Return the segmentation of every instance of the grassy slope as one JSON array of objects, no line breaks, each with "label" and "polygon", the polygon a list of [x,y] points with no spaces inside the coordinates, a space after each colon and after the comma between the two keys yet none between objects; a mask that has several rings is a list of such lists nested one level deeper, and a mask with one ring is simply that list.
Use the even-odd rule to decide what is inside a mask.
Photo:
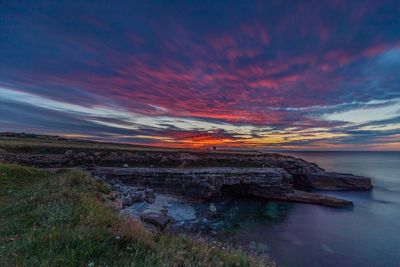
[{"label": "grassy slope", "polygon": [[102,204],[98,196],[102,193],[108,194],[108,188],[103,184],[93,180],[84,174],[76,171],[61,171],[55,174],[32,168],[14,165],[0,164],[0,266],[86,266],[93,261],[94,266],[257,266],[262,265],[257,260],[240,252],[234,251],[224,251],[185,239],[166,235],[154,236],[144,231],[142,227],[136,222],[122,217]]}]

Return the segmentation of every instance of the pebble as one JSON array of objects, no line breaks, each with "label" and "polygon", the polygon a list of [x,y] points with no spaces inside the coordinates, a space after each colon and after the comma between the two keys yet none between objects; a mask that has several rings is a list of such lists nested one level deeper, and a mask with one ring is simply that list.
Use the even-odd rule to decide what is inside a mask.
[{"label": "pebble", "polygon": [[216,213],[217,212],[217,208],[216,207],[212,202],[209,206],[209,211],[212,213]]}]

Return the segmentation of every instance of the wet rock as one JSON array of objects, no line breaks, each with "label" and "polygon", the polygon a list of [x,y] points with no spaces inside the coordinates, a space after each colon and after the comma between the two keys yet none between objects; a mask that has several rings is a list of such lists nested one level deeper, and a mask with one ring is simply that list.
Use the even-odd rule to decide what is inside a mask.
[{"label": "wet rock", "polygon": [[165,207],[163,207],[160,211],[162,215],[167,216],[168,214],[168,209]]},{"label": "wet rock", "polygon": [[371,190],[373,187],[371,182],[371,178],[341,173],[331,172],[327,172],[316,164],[308,162],[300,158],[291,157],[291,156],[280,155],[273,158],[268,164],[270,166],[277,166],[282,168],[289,172],[293,177],[293,183],[295,188],[304,190],[307,189],[336,190]]},{"label": "wet rock", "polygon": [[144,200],[144,195],[140,193],[136,192],[134,192],[127,195],[121,197],[123,207],[125,207],[133,205],[134,203],[143,202]]},{"label": "wet rock", "polygon": [[149,213],[145,213],[140,216],[140,219],[144,222],[151,224],[155,226],[160,230],[162,231],[173,222],[172,218],[167,215],[161,214],[163,213],[150,212]]},{"label": "wet rock", "polygon": [[302,203],[312,204],[316,204],[324,206],[340,208],[338,207],[353,207],[353,203],[350,201],[334,197],[328,196],[323,195],[315,193],[310,193],[298,190],[296,190],[292,193],[272,196],[273,195],[269,195],[268,198],[271,199],[283,201]]},{"label": "wet rock", "polygon": [[155,194],[153,189],[147,188],[144,191],[144,193],[145,201],[151,204],[154,203],[155,199]]},{"label": "wet rock", "polygon": [[371,179],[365,177],[357,176],[350,174],[344,174],[332,172],[324,172],[317,174],[310,174],[308,177],[310,183],[312,187],[316,189],[327,190],[368,190],[372,189]]},{"label": "wet rock", "polygon": [[212,203],[209,205],[209,210],[212,214],[216,214],[217,213],[217,209],[215,205]]},{"label": "wet rock", "polygon": [[176,222],[185,222],[192,221],[196,219],[196,213],[195,209],[191,205],[191,204],[184,200],[179,198],[160,194],[156,195],[154,203],[137,203],[123,210],[123,212],[137,218],[140,218],[140,215],[144,213],[154,212],[157,213],[163,213],[162,210],[167,210],[167,215],[172,218]]},{"label": "wet rock", "polygon": [[94,176],[98,179],[102,180],[111,187],[112,191],[106,196],[110,200],[118,200],[121,204],[123,208],[133,205],[135,203],[145,202],[149,203],[153,203],[156,195],[153,189],[147,188],[140,186],[134,187],[136,186],[131,186],[123,184],[119,180],[115,179],[108,179],[103,175],[98,176]]}]

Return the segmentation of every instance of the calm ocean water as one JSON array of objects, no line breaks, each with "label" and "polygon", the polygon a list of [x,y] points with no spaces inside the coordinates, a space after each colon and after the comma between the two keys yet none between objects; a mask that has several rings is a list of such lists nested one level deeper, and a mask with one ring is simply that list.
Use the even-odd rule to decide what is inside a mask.
[{"label": "calm ocean water", "polygon": [[225,217],[213,223],[216,228],[222,229],[219,233],[220,238],[251,249],[259,253],[264,253],[268,254],[283,266],[356,266],[400,266],[400,152],[291,152],[286,154],[293,155],[318,164],[327,170],[350,173],[371,177],[373,181],[374,189],[370,192],[327,192],[325,193],[354,201],[354,209],[338,209],[302,204],[263,203],[252,201],[229,202],[221,204],[218,208],[224,210]]}]

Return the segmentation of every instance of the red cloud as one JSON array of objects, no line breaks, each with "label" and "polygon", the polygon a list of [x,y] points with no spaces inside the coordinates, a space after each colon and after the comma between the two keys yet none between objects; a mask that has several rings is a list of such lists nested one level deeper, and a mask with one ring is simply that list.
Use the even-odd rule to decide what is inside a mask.
[{"label": "red cloud", "polygon": [[[14,86],[23,88],[61,101],[72,102],[87,106],[116,106],[133,112],[150,116],[166,116],[178,118],[193,117],[200,121],[208,121],[238,125],[269,126],[285,128],[321,126],[321,122],[310,119],[304,110],[313,106],[336,105],[348,100],[342,92],[350,85],[359,84],[363,78],[352,74],[359,70],[351,68],[353,64],[376,56],[390,48],[393,42],[378,37],[367,42],[353,41],[355,33],[342,26],[351,20],[359,26],[372,7],[362,5],[360,11],[355,8],[344,14],[342,1],[335,1],[329,4],[318,6],[317,11],[324,11],[333,9],[341,15],[340,20],[335,21],[336,16],[327,17],[315,16],[312,3],[293,4],[290,15],[273,17],[268,25],[266,18],[240,20],[225,28],[223,22],[220,27],[203,29],[200,24],[192,28],[170,18],[165,21],[165,25],[150,23],[118,28],[118,34],[113,33],[111,25],[91,16],[75,18],[90,30],[78,34],[73,31],[57,31],[50,23],[39,29],[39,33],[54,38],[54,49],[50,55],[61,53],[60,57],[47,56],[39,59],[37,68],[34,60],[28,58],[26,66],[4,68],[2,75],[9,78]],[[164,134],[179,146],[205,146],[215,144],[237,145],[242,141],[233,136],[198,131],[194,132],[169,132]],[[82,95],[76,96],[73,92],[79,91]],[[346,33],[342,41],[342,31]],[[355,90],[351,100],[359,90]]]}]

